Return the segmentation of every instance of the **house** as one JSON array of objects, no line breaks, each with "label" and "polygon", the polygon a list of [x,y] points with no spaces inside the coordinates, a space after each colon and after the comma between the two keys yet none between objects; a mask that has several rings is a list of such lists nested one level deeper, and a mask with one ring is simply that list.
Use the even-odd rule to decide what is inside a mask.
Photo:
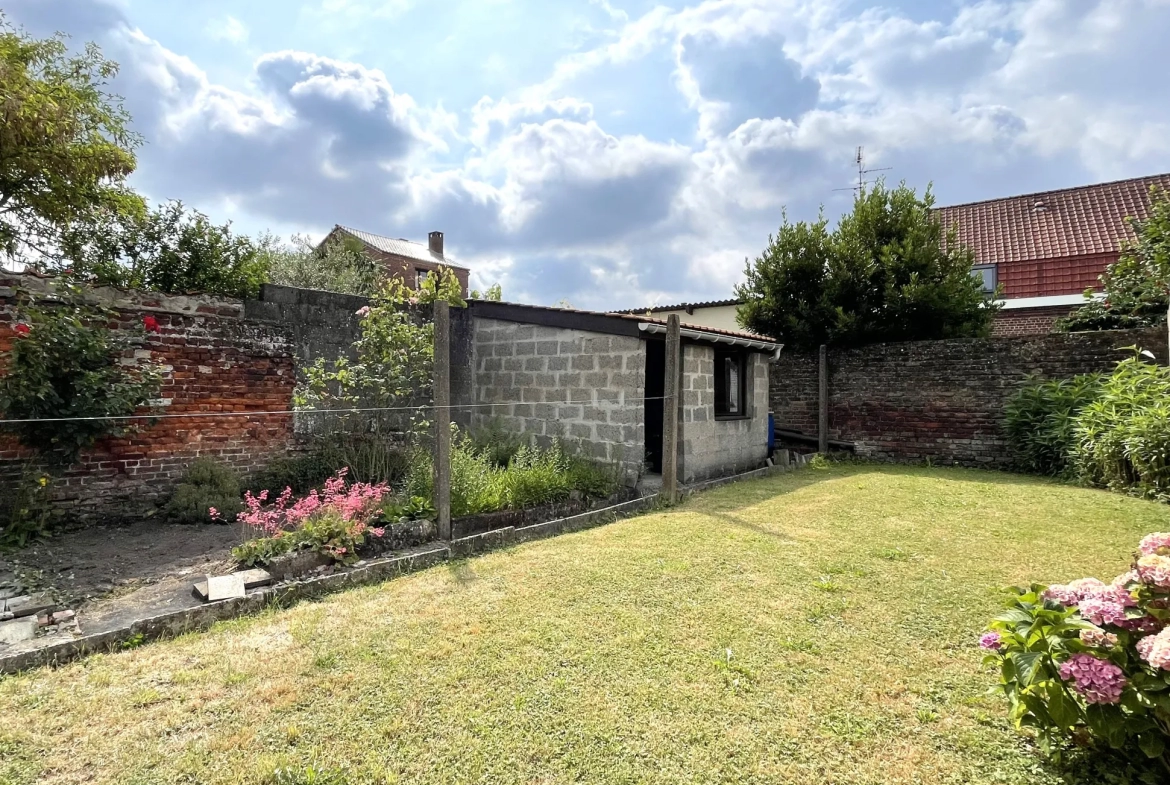
[{"label": "house", "polygon": [[722,300],[630,309],[614,312],[622,314],[641,314],[650,315],[657,319],[665,320],[671,315],[678,315],[684,324],[733,331],[742,330],[737,321],[737,311],[743,301],[738,299]]},{"label": "house", "polygon": [[449,268],[459,281],[464,299],[469,295],[469,270],[453,262],[444,252],[444,234],[438,230],[429,233],[427,246],[400,238],[391,238],[343,226],[337,224],[321,243],[323,245],[331,241],[348,239],[358,241],[370,257],[383,265],[389,276],[401,278],[408,287],[416,288],[429,275],[443,267]]},{"label": "house", "polygon": [[[494,421],[506,429],[549,444],[556,437],[583,455],[617,465],[628,480],[661,471],[663,448],[663,402],[666,362],[666,319],[636,314],[604,313],[486,301],[471,301],[467,310],[471,373],[464,391],[453,381],[455,400],[468,401],[472,428]],[[688,483],[753,469],[764,465],[768,450],[769,366],[783,347],[771,339],[744,332],[692,325],[682,328],[680,425],[678,467],[680,481]],[[460,360],[453,356],[453,375]]]},{"label": "house", "polygon": [[1170,191],[1170,173],[940,208],[936,212],[945,225],[956,227],[959,241],[974,250],[977,263],[974,270],[989,293],[1002,286],[1004,306],[993,330],[1000,335],[1022,335],[1049,332],[1056,320],[1083,304],[1085,289],[1101,289],[1099,278],[1109,264],[1117,260],[1124,243],[1136,237],[1126,218],[1146,219],[1149,215],[1151,186]]}]

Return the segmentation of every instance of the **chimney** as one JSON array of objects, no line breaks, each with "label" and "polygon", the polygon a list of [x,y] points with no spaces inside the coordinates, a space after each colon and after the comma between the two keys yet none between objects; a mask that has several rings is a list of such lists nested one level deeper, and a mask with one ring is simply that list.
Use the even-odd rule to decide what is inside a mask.
[{"label": "chimney", "polygon": [[431,252],[440,256],[444,256],[444,234],[440,231],[433,231],[429,233],[429,249]]}]

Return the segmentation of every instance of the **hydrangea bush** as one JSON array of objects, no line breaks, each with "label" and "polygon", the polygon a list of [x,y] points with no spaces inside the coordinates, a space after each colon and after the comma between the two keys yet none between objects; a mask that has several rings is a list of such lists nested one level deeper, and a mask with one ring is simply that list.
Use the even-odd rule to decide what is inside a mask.
[{"label": "hydrangea bush", "polygon": [[1057,759],[1070,744],[1116,749],[1148,769],[1151,783],[1170,777],[1170,612],[1170,533],[1155,533],[1142,538],[1131,569],[1108,582],[1086,577],[1067,584],[1014,589],[1008,609],[993,620],[978,644],[989,653],[985,661],[999,665],[1002,674],[999,688],[1011,703],[1011,717],[1017,727],[1034,727],[1043,750]]}]

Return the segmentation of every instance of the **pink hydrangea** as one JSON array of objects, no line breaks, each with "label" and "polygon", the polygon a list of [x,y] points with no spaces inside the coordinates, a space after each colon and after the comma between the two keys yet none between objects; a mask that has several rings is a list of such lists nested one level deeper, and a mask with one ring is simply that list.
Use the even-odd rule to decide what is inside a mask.
[{"label": "pink hydrangea", "polygon": [[1098,629],[1089,629],[1081,631],[1079,635],[1081,642],[1088,646],[1107,648],[1111,648],[1117,644],[1118,640],[1117,635]]},{"label": "pink hydrangea", "polygon": [[1135,570],[1130,570],[1112,579],[1111,585],[1115,587],[1125,587],[1129,585],[1127,584],[1140,582],[1141,579],[1139,573]]},{"label": "pink hydrangea", "polygon": [[1157,669],[1170,670],[1170,628],[1155,635],[1150,635],[1142,638],[1136,643],[1135,647],[1142,659]]},{"label": "pink hydrangea", "polygon": [[1002,647],[1001,637],[999,633],[995,632],[987,632],[980,637],[979,646],[985,650],[994,651],[999,651]]},{"label": "pink hydrangea", "polygon": [[1170,533],[1161,532],[1147,535],[1140,542],[1138,550],[1142,555],[1151,555],[1170,556]]},{"label": "pink hydrangea", "polygon": [[1060,667],[1060,675],[1063,680],[1073,682],[1073,688],[1090,704],[1114,704],[1119,702],[1127,682],[1122,670],[1111,662],[1083,653],[1079,653],[1074,655]]},{"label": "pink hydrangea", "polygon": [[1075,606],[1085,597],[1091,593],[1107,587],[1103,582],[1095,578],[1082,578],[1067,584],[1056,584],[1048,587],[1042,594],[1042,598],[1053,600],[1067,607]]},{"label": "pink hydrangea", "polygon": [[1170,589],[1170,556],[1154,554],[1140,556],[1137,562],[1136,569],[1142,582],[1163,589]]}]

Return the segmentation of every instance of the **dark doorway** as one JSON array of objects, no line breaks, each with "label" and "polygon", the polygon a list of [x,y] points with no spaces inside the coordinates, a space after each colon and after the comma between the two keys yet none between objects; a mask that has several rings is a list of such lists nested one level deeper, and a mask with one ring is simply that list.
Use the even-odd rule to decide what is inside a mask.
[{"label": "dark doorway", "polygon": [[651,340],[646,342],[647,358],[646,362],[645,411],[645,447],[649,472],[662,473],[663,437],[665,358],[665,342]]}]

